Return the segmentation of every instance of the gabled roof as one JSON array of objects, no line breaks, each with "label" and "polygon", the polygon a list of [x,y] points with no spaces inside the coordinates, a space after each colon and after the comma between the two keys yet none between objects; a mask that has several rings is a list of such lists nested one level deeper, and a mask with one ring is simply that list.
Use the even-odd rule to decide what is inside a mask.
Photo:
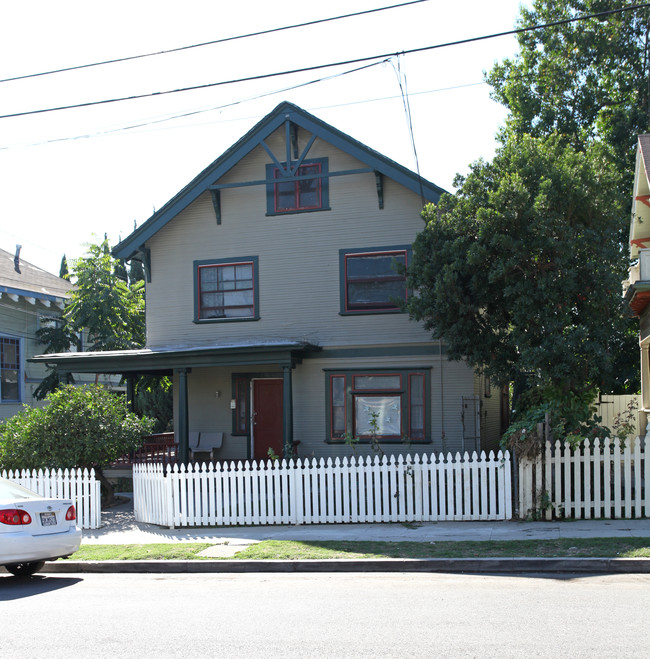
[{"label": "gabled roof", "polygon": [[29,263],[21,258],[17,260],[17,268],[15,255],[0,249],[0,293],[20,296],[32,300],[36,299],[41,301],[59,303],[69,296],[72,288],[71,283],[55,275],[45,271]]},{"label": "gabled roof", "polygon": [[265,139],[288,120],[352,156],[383,175],[396,181],[417,194],[422,194],[426,200],[435,203],[445,190],[420,177],[415,173],[335,128],[295,105],[284,101],[257,124],[222,155],[204,170],[151,217],[113,249],[113,254],[118,258],[128,259],[144,246],[146,241],[195,200]]}]

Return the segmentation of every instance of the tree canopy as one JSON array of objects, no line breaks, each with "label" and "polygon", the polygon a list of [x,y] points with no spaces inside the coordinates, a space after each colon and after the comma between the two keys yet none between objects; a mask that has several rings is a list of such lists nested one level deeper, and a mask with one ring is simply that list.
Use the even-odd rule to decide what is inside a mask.
[{"label": "tree canopy", "polygon": [[[650,115],[649,92],[650,45],[648,28],[650,17],[650,9],[644,8],[552,26],[518,34],[519,52],[515,57],[496,64],[486,77],[493,90],[492,97],[507,107],[510,113],[506,123],[507,130],[517,135],[529,134],[540,137],[556,133],[563,136],[576,150],[583,150],[596,139],[610,145],[612,159],[621,176],[615,191],[629,196],[630,180],[634,165],[634,151],[637,134],[648,132]],[[610,1],[602,0],[534,0],[530,9],[523,7],[516,27],[540,25],[597,13],[612,9]],[[636,3],[622,2],[622,8]]]},{"label": "tree canopy", "polygon": [[428,205],[423,214],[427,225],[414,242],[413,260],[409,268],[409,287],[417,293],[408,299],[408,312],[447,343],[450,358],[464,358],[498,382],[505,383],[524,373],[533,373],[539,385],[566,392],[594,388],[611,373],[614,360],[613,329],[622,318],[621,276],[626,260],[611,232],[621,216],[621,205],[614,205],[607,191],[616,175],[602,146],[596,144],[580,154],[558,136],[542,138],[513,136],[499,148],[493,162],[475,162],[468,177],[457,180],[457,194],[442,196],[438,206]]},{"label": "tree canopy", "polygon": [[90,244],[86,256],[73,262],[72,278],[76,286],[64,311],[64,317],[70,327],[77,331],[86,330],[89,342],[88,348],[93,351],[115,350],[141,347],[145,343],[144,290],[144,282],[140,280],[129,285],[124,266],[120,261],[112,257],[106,237],[101,244]]},{"label": "tree canopy", "polygon": [[528,382],[527,407],[562,409],[568,419],[586,421],[596,389],[613,393],[634,393],[639,387],[637,324],[623,308],[620,283],[627,275],[629,211],[637,134],[648,132],[650,108],[649,10],[644,8],[560,24],[556,23],[612,9],[606,0],[533,0],[531,8],[522,7],[517,27],[548,26],[518,34],[519,54],[494,66],[486,76],[494,98],[510,111],[497,137],[500,144],[493,162],[474,162],[467,176],[457,178],[457,194],[444,196],[437,207],[424,208],[425,230],[417,237],[408,279],[416,294],[408,301],[409,313],[446,342],[451,358],[463,358],[500,382]]}]

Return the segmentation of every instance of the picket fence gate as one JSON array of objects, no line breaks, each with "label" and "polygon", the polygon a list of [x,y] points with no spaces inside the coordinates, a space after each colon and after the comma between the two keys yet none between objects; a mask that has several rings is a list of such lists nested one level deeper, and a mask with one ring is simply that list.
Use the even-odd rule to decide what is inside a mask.
[{"label": "picket fence gate", "polygon": [[94,469],[73,469],[57,470],[34,470],[3,470],[0,475],[38,493],[44,497],[59,499],[71,499],[75,504],[77,519],[77,525],[84,529],[96,529],[101,527],[101,504],[100,481],[96,479]]},{"label": "picket fence gate", "polygon": [[567,443],[546,441],[543,455],[534,460],[519,460],[519,516],[524,517],[532,515],[549,519],[563,517],[576,519],[650,517],[650,490],[646,486],[650,481],[650,459],[648,459],[645,439],[637,438],[622,443],[618,438],[599,440],[584,440],[575,450]]},{"label": "picket fence gate", "polygon": [[185,465],[135,464],[133,471],[135,521],[172,527],[192,526],[292,524],[485,520],[504,520],[512,518],[510,453],[470,454],[447,455],[351,458],[293,460]]}]

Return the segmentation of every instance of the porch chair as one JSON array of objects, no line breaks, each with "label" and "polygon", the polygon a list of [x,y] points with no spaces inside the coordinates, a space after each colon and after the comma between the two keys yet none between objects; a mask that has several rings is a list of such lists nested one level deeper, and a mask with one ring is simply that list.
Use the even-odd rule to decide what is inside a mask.
[{"label": "porch chair", "polygon": [[199,445],[201,432],[197,431],[190,431],[188,439],[189,451],[189,455],[190,459],[194,459],[194,453],[199,451]]},{"label": "porch chair", "polygon": [[223,440],[224,432],[201,432],[199,446],[196,452],[206,452],[210,454],[210,460],[214,460],[216,451],[221,448]]}]

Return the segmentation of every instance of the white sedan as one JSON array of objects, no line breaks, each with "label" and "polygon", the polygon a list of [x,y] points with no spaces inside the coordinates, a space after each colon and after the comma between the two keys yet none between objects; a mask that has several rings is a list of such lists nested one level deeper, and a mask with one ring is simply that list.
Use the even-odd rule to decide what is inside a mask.
[{"label": "white sedan", "polygon": [[76,525],[76,511],[72,501],[64,499],[49,499],[4,478],[0,478],[0,565],[16,576],[29,576],[43,567],[45,561],[68,556],[78,550],[81,542],[81,531]]}]

